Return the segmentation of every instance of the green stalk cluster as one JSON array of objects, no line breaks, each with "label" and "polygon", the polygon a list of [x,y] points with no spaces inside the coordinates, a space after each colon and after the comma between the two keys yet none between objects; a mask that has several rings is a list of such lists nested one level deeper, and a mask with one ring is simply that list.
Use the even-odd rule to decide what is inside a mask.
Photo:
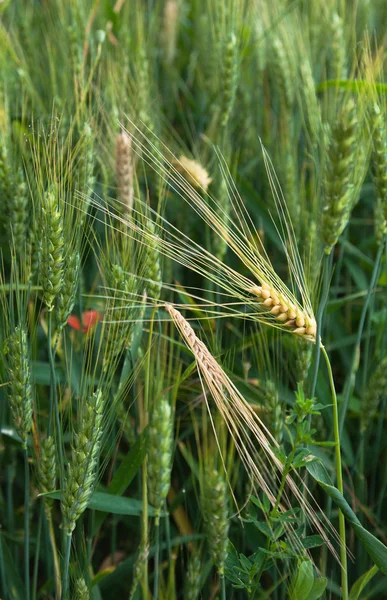
[{"label": "green stalk cluster", "polygon": [[223,61],[222,86],[221,115],[221,123],[224,128],[227,125],[234,105],[237,88],[239,64],[238,63],[238,52],[237,39],[234,33],[231,33],[225,43]]},{"label": "green stalk cluster", "polygon": [[[284,410],[280,398],[279,392],[277,387],[273,381],[269,380],[266,382],[265,397],[264,403],[270,419],[269,427],[276,441],[280,444],[283,437],[283,431],[285,419]],[[305,342],[311,346],[310,342]]]},{"label": "green stalk cluster", "polygon": [[229,526],[227,484],[224,475],[213,468],[208,467],[204,469],[201,493],[201,500],[206,536],[207,541],[211,557],[216,567],[220,577],[224,576],[225,561],[227,556],[228,536]]},{"label": "green stalk cluster", "polygon": [[192,552],[189,558],[187,567],[186,576],[185,592],[184,597],[187,600],[198,600],[202,586],[201,581],[202,572],[203,566],[200,559],[198,552]]},{"label": "green stalk cluster", "polygon": [[94,489],[97,476],[101,441],[103,431],[102,427],[104,403],[103,391],[98,390],[87,399],[80,429],[75,436],[75,441],[72,448],[72,455],[65,482],[61,506],[62,516],[62,528],[66,535],[70,536],[75,528],[77,520],[86,508]]},{"label": "green stalk cluster", "polygon": [[39,277],[43,290],[43,298],[48,310],[52,311],[54,307],[54,303],[55,299],[61,291],[63,282],[64,248],[63,219],[61,212],[58,207],[58,203],[55,193],[51,191],[47,191],[44,196],[42,206],[42,230],[40,234],[42,238],[40,258],[40,270]]},{"label": "green stalk cluster", "polygon": [[372,422],[375,416],[380,402],[382,398],[387,396],[387,355],[377,365],[371,376],[364,400],[361,407],[360,428],[362,434],[364,434],[369,426]]},{"label": "green stalk cluster", "polygon": [[14,329],[11,335],[7,338],[5,352],[7,356],[7,369],[9,381],[8,388],[8,393],[11,416],[16,430],[22,441],[23,447],[26,450],[28,437],[32,429],[32,421],[33,407],[30,365],[26,330],[19,326]]},{"label": "green stalk cluster", "polygon": [[349,221],[350,215],[357,198],[358,189],[355,183],[355,177],[357,150],[357,145],[359,141],[358,130],[358,122],[354,100],[350,99],[344,103],[338,119],[332,131],[331,140],[325,165],[324,178],[325,195],[322,216],[321,226],[322,238],[325,245],[325,252],[329,255]]},{"label": "green stalk cluster", "polygon": [[149,426],[148,439],[148,480],[147,478],[149,502],[155,508],[155,524],[159,524],[160,515],[170,487],[170,482],[172,463],[173,439],[173,416],[171,406],[167,400],[163,399],[156,402],[152,412]]},{"label": "green stalk cluster", "polygon": [[[42,493],[54,492],[56,488],[56,455],[55,440],[53,436],[47,436],[42,442],[40,448],[40,454],[38,462],[38,476],[40,489]],[[46,511],[50,511],[53,503],[53,499],[45,497],[44,500]]]}]

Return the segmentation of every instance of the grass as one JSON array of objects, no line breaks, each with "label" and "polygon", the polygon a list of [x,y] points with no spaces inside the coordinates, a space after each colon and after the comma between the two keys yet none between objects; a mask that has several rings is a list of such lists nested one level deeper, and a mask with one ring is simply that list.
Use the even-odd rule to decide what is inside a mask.
[{"label": "grass", "polygon": [[0,10],[0,464],[0,597],[6,600],[107,600],[119,597],[148,600],[240,600],[383,599],[387,591],[386,452],[385,436],[387,333],[386,290],[387,173],[386,14],[382,0],[311,2],[228,0],[117,0],[31,1],[2,2]]}]

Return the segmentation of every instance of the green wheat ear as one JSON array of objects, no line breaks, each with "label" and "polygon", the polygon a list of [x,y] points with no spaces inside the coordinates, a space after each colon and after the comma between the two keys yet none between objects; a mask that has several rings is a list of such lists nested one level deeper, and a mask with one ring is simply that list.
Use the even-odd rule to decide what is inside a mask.
[{"label": "green wheat ear", "polygon": [[39,268],[40,268],[39,279],[43,289],[43,298],[48,310],[52,311],[54,307],[54,301],[62,289],[63,279],[64,251],[63,216],[58,204],[58,200],[55,191],[47,191],[44,195],[42,203],[42,221],[40,261]]},{"label": "green wheat ear", "polygon": [[155,402],[149,425],[148,440],[148,491],[150,504],[154,507],[156,518],[156,525],[158,525],[161,512],[167,496],[170,486],[170,480],[172,465],[173,435],[173,415],[171,406],[167,400],[163,399]]},{"label": "green wheat ear", "polygon": [[22,327],[18,325],[13,331],[6,341],[5,353],[7,358],[7,371],[9,379],[8,391],[9,403],[12,420],[16,430],[22,441],[23,448],[27,448],[28,437],[32,429],[33,401],[31,381],[31,373],[26,330]]},{"label": "green wheat ear", "polygon": [[207,541],[211,557],[218,571],[220,577],[224,576],[225,561],[227,556],[228,535],[229,527],[228,498],[228,491],[226,479],[224,474],[211,467],[205,467],[202,477],[201,486],[201,502]]},{"label": "green wheat ear", "polygon": [[68,472],[66,477],[61,505],[62,519],[62,528],[69,537],[75,528],[77,520],[86,508],[94,489],[98,472],[99,455],[103,431],[102,425],[104,413],[104,395],[100,389],[85,400],[85,407],[79,430],[76,434],[72,450],[71,460],[68,466]]}]

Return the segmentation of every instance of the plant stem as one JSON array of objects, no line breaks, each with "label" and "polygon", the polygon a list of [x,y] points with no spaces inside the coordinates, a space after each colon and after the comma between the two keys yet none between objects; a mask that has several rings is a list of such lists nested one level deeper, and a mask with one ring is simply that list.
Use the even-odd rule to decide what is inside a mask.
[{"label": "plant stem", "polygon": [[320,358],[320,346],[322,330],[324,322],[324,314],[329,292],[329,283],[331,274],[333,257],[332,253],[328,255],[324,253],[322,268],[323,270],[323,279],[321,296],[317,314],[317,322],[316,345],[314,356],[314,364],[311,387],[310,393],[310,397],[313,398],[315,393],[317,382]]},{"label": "plant stem", "polygon": [[47,335],[48,339],[48,353],[50,373],[50,387],[49,408],[48,431],[48,435],[51,435],[52,429],[53,416],[55,415],[58,454],[59,460],[61,490],[64,486],[64,472],[65,474],[61,432],[61,428],[56,385],[55,358],[55,352],[53,352],[52,343],[52,311],[49,311],[48,316],[48,331]]},{"label": "plant stem", "polygon": [[71,548],[72,534],[68,535],[68,534],[64,536],[65,538],[65,545],[64,560],[63,569],[62,592],[62,597],[61,595],[62,600],[66,600],[68,595],[69,581],[69,570],[70,554]]},{"label": "plant stem", "polygon": [[[332,397],[333,407],[333,427],[335,446],[335,456],[336,470],[337,488],[343,496],[343,485],[342,472],[339,425],[338,408],[337,398],[335,388],[332,370],[329,358],[324,346],[321,343],[321,351],[325,359],[327,368]],[[343,600],[348,600],[347,562],[346,545],[345,519],[343,514],[339,508],[338,514],[339,518],[340,552],[341,570],[342,596]]]},{"label": "plant stem", "polygon": [[47,520],[49,529],[49,535],[52,551],[54,563],[55,578],[56,588],[56,597],[60,599],[61,593],[61,581],[60,568],[57,549],[56,544],[55,534],[53,525],[51,509],[48,511],[47,509],[46,516]]},{"label": "plant stem", "polygon": [[220,578],[221,590],[221,600],[226,600],[226,581],[225,576],[223,576]]},{"label": "plant stem", "polygon": [[32,595],[32,600],[36,600],[37,592],[37,581],[39,565],[40,551],[41,540],[41,536],[43,517],[43,512],[44,510],[42,505],[40,505],[38,525],[36,540],[36,544],[34,566],[33,574]]},{"label": "plant stem", "polygon": [[26,600],[30,600],[30,585],[29,562],[29,514],[30,484],[29,474],[28,451],[27,446],[24,450],[24,489],[25,493],[24,500],[24,549],[25,583],[25,588]]},{"label": "plant stem", "polygon": [[154,600],[158,600],[159,577],[159,565],[160,543],[160,524],[156,525],[155,538],[155,544],[154,567],[154,590],[153,594]]},{"label": "plant stem", "polygon": [[340,435],[342,431],[346,415],[351,390],[354,384],[353,377],[356,367],[358,356],[358,352],[362,336],[365,320],[367,314],[368,308],[375,286],[380,266],[381,258],[386,240],[386,235],[381,243],[380,243],[375,261],[370,284],[364,305],[362,311],[359,323],[356,340],[352,356],[351,363],[343,393],[342,406],[339,428]]}]

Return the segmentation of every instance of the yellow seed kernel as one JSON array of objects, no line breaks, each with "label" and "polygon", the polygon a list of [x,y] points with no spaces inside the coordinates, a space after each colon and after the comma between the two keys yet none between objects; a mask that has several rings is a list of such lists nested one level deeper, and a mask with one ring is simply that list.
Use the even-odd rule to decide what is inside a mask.
[{"label": "yellow seed kernel", "polygon": [[263,289],[259,286],[254,286],[250,288],[250,292],[253,294],[258,295],[256,296],[261,296],[262,290]]},{"label": "yellow seed kernel", "polygon": [[297,316],[296,321],[297,328],[298,327],[304,327],[305,325],[305,318],[302,316]]},{"label": "yellow seed kernel", "polygon": [[296,312],[293,308],[289,308],[288,313],[289,318],[291,319],[295,319],[297,315],[296,316]]},{"label": "yellow seed kernel", "polygon": [[262,289],[261,296],[266,299],[270,297],[271,296],[270,291],[266,289]]},{"label": "yellow seed kernel", "polygon": [[288,316],[287,312],[283,312],[277,316],[277,320],[281,321],[282,322],[286,322],[288,320]]},{"label": "yellow seed kernel", "polygon": [[280,312],[280,307],[279,305],[275,305],[271,310],[270,312],[274,315],[278,315],[281,311]]},{"label": "yellow seed kernel", "polygon": [[286,304],[282,303],[280,303],[280,307],[281,313],[285,313],[286,311],[286,314],[288,310],[288,306]]},{"label": "yellow seed kernel", "polygon": [[306,328],[304,327],[300,327],[295,329],[294,328],[293,333],[294,333],[298,335],[304,335],[306,332]]},{"label": "yellow seed kernel", "polygon": [[271,307],[273,305],[273,301],[271,297],[268,297],[263,303],[263,305],[267,307]]},{"label": "yellow seed kernel", "polygon": [[290,327],[294,327],[295,325],[295,320],[293,319],[291,319],[286,322],[285,321],[285,326]]}]

